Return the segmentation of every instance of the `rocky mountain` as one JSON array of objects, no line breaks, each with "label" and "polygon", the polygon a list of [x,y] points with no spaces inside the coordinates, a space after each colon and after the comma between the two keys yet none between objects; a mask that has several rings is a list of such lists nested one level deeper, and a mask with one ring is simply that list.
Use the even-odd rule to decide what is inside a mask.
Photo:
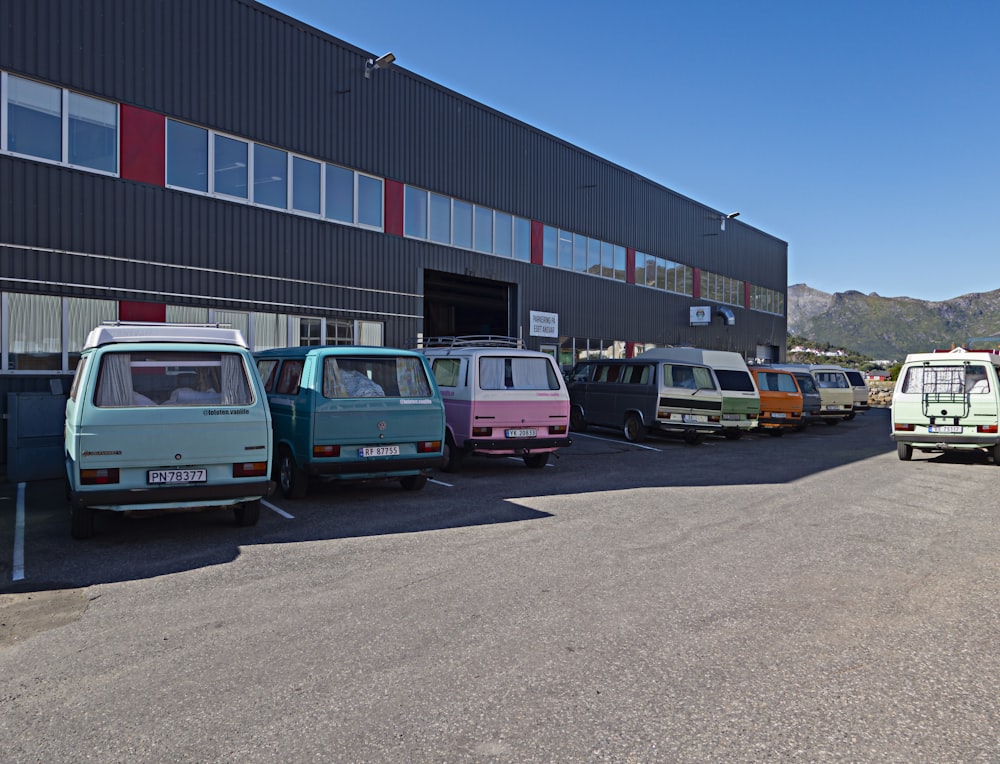
[{"label": "rocky mountain", "polygon": [[787,289],[788,332],[816,341],[849,348],[878,359],[902,360],[909,352],[921,352],[965,344],[971,337],[1000,336],[1000,290],[965,295],[941,302],[929,302],[906,297],[883,297],[875,293],[866,295],[856,291],[830,294],[812,288],[805,284],[795,284]]}]

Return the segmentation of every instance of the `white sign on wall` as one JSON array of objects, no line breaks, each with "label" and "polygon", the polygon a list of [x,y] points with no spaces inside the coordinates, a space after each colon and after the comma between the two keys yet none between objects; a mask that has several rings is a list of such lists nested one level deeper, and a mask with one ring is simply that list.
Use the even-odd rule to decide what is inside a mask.
[{"label": "white sign on wall", "polygon": [[690,309],[690,318],[689,322],[691,326],[698,326],[709,325],[712,319],[712,315],[710,306],[692,306]]},{"label": "white sign on wall", "polygon": [[534,336],[558,338],[559,334],[558,329],[558,314],[552,313],[534,311],[530,311],[530,336]]}]

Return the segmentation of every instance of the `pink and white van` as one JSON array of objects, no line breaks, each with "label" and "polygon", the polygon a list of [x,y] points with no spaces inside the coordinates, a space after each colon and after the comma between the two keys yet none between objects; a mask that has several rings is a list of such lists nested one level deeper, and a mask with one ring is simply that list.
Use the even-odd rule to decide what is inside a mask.
[{"label": "pink and white van", "polygon": [[472,454],[521,457],[528,468],[545,467],[551,453],[571,444],[569,433],[569,396],[562,376],[553,358],[544,353],[525,349],[517,338],[488,336],[426,338],[419,345],[429,361],[445,404],[446,426],[445,471],[458,471],[465,457]]}]

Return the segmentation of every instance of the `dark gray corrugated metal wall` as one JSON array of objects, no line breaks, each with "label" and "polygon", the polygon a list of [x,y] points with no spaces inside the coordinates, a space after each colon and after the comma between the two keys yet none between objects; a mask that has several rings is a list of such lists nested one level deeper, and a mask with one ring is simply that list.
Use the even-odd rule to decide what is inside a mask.
[{"label": "dark gray corrugated metal wall", "polygon": [[[5,0],[0,5],[0,68],[422,187],[779,290],[785,291],[787,250],[783,241],[734,222],[720,236],[716,212],[630,172],[397,67],[363,78],[365,52],[249,0]],[[423,267],[520,283],[521,324],[531,309],[559,312],[563,333],[659,342],[691,341],[685,322],[691,299],[256,208],[0,156],[0,189],[13,191],[0,210],[0,241],[92,254],[189,266],[186,270],[72,255],[26,256],[22,250],[5,252],[11,274],[48,282],[108,284],[134,300],[146,292],[180,303],[189,295],[209,295],[238,302],[302,306],[302,313],[327,306],[401,316],[421,316],[423,303],[415,291]],[[783,345],[785,319],[741,310],[738,322],[712,344],[739,342],[741,349],[770,338]],[[402,293],[385,295],[334,287],[330,284]],[[421,322],[408,318],[397,331],[410,334]],[[44,290],[86,293],[71,287],[38,286]]]}]

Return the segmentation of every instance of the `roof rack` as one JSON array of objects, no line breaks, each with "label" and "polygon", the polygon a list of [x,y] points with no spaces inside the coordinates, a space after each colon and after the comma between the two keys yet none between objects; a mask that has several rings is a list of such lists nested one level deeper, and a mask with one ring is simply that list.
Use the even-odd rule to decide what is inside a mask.
[{"label": "roof rack", "polygon": [[523,342],[517,337],[494,335],[465,335],[461,336],[440,336],[420,338],[416,341],[415,347],[419,349],[436,348],[485,347],[524,348]]}]

